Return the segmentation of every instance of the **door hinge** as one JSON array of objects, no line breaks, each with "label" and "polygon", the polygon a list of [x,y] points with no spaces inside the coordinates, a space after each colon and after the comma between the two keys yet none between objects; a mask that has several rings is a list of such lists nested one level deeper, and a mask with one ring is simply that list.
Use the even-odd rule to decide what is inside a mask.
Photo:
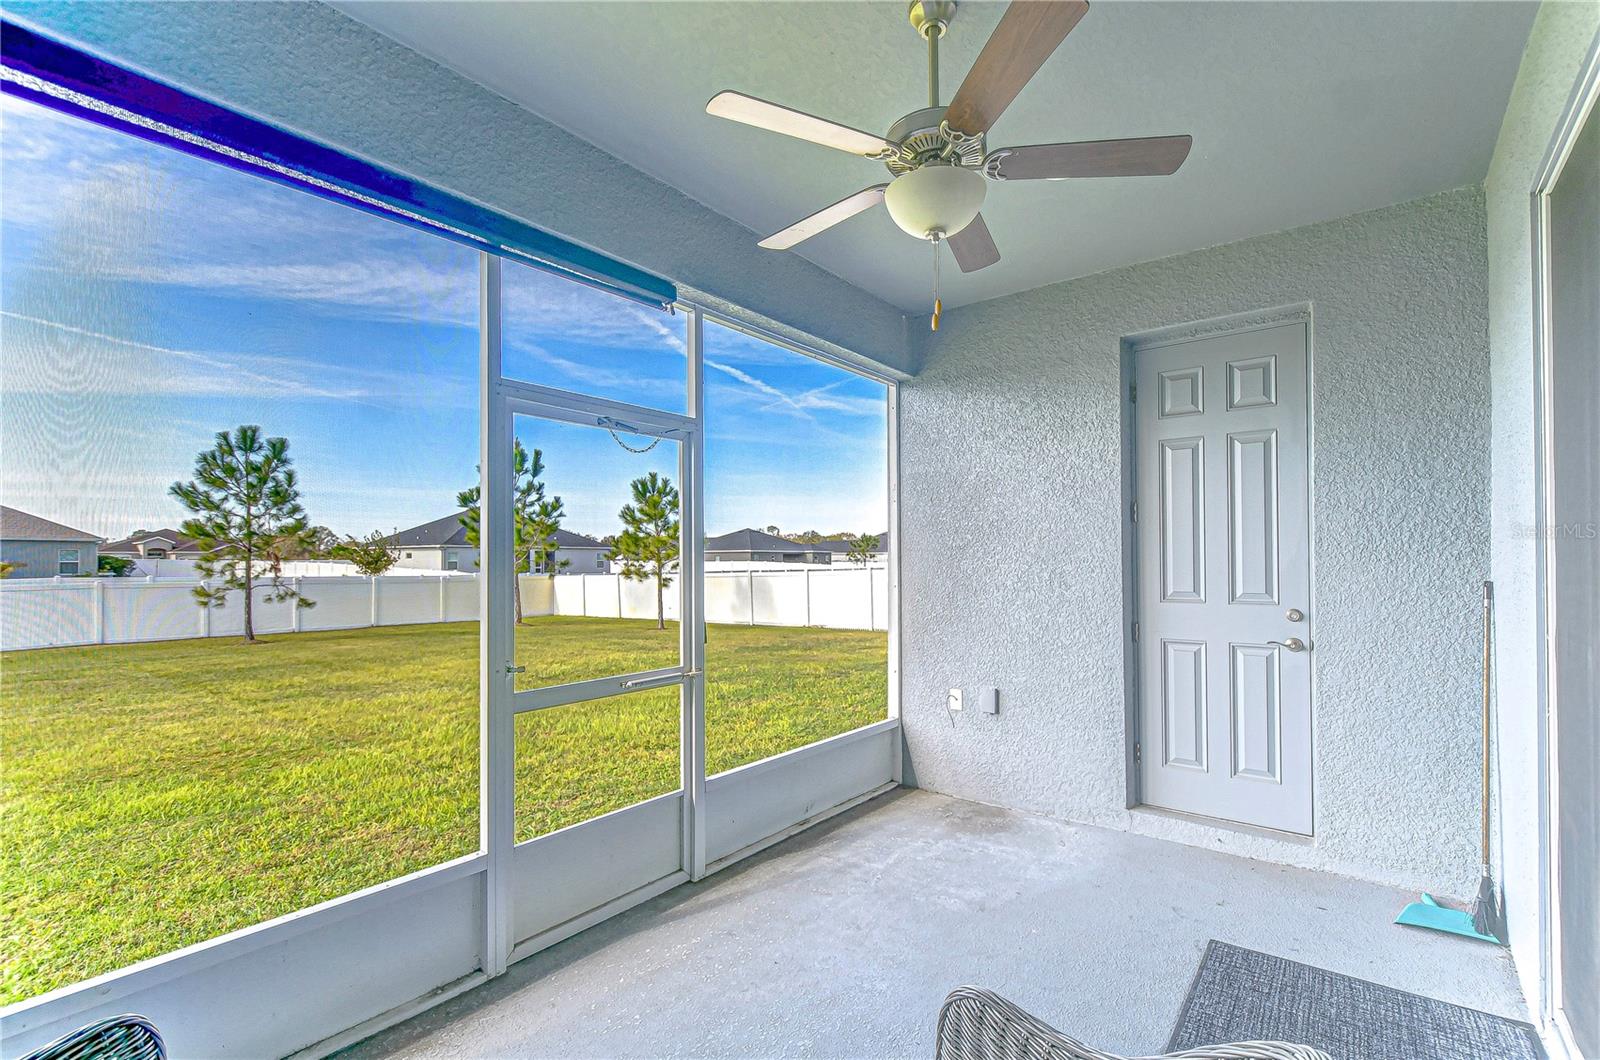
[{"label": "door hinge", "polygon": [[1133,750],[1135,764],[1140,764],[1142,761],[1142,746],[1140,742],[1136,741]]},{"label": "door hinge", "polygon": [[1129,386],[1129,390],[1128,394],[1130,403],[1136,403],[1136,384],[1130,382]]},{"label": "door hinge", "polygon": [[1134,622],[1132,626],[1132,638],[1134,642],[1138,642],[1140,638],[1140,622]]},{"label": "door hinge", "polygon": [[1138,505],[1136,500],[1130,503],[1130,518],[1132,522],[1137,523],[1138,519]]}]

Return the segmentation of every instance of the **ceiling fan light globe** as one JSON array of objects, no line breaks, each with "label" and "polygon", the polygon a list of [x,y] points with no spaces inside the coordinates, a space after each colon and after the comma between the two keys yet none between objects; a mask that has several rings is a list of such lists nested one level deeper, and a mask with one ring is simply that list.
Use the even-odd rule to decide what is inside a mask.
[{"label": "ceiling fan light globe", "polygon": [[986,179],[977,171],[950,165],[928,165],[897,177],[888,187],[885,194],[885,205],[896,224],[909,234],[919,239],[928,239],[936,232],[946,239],[968,226],[981,210],[986,192]]}]

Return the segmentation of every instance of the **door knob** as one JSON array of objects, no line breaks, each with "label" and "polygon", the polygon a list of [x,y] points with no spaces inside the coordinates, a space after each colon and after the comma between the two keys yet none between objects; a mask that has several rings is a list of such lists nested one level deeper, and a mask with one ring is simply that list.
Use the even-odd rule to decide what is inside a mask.
[{"label": "door knob", "polygon": [[1299,637],[1290,637],[1285,641],[1269,640],[1269,644],[1280,646],[1293,653],[1301,652],[1306,650],[1306,644]]}]

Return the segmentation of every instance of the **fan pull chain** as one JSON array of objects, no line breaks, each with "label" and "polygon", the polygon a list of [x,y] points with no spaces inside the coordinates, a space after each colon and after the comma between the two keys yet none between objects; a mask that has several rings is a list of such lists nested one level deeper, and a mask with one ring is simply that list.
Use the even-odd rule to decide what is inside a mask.
[{"label": "fan pull chain", "polygon": [[940,296],[940,241],[936,235],[931,241],[934,255],[933,284],[934,303],[931,319],[931,330],[935,332],[939,329],[942,312],[942,302]]}]

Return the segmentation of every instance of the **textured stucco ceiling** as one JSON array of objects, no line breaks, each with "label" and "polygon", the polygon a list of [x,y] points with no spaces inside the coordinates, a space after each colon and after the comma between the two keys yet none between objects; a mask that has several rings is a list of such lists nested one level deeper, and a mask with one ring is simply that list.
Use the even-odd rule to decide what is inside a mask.
[{"label": "textured stucco ceiling", "polygon": [[[960,305],[1124,265],[1371,209],[1483,179],[1535,3],[1382,2],[1142,3],[1107,1],[1096,5],[992,130],[990,146],[1191,132],[1195,149],[1175,177],[991,184],[984,214],[1004,258],[997,266],[969,276],[944,268],[946,304]],[[925,102],[925,48],[907,24],[903,3],[483,3],[346,0],[340,10],[552,121],[762,235],[888,175],[875,163],[709,117],[703,105],[718,90],[731,87],[875,131]],[[925,311],[932,269],[929,249],[901,233],[880,208],[805,243],[798,252],[849,282],[910,311]],[[942,51],[946,100],[1004,10],[1000,3],[965,2]]]}]

